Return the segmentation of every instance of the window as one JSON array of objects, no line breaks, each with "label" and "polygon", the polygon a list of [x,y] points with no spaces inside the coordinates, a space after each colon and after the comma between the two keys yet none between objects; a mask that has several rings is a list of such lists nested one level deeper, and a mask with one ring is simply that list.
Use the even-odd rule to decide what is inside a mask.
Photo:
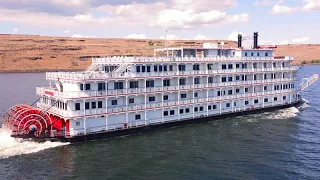
[{"label": "window", "polygon": [[198,107],[194,107],[194,112],[198,112]]},{"label": "window", "polygon": [[194,84],[200,84],[200,79],[201,78],[198,77],[194,78]]},{"label": "window", "polygon": [[179,70],[180,71],[185,71],[185,64],[179,64],[179,68],[178,66]]},{"label": "window", "polygon": [[231,82],[233,81],[233,77],[228,77],[228,81]]},{"label": "window", "polygon": [[96,108],[96,102],[91,102],[91,108],[94,109]]},{"label": "window", "polygon": [[222,69],[227,69],[227,68],[226,64],[223,64],[222,67]]},{"label": "window", "polygon": [[217,96],[221,96],[221,92],[219,91],[217,91]]},{"label": "window", "polygon": [[181,99],[185,99],[187,96],[187,94],[182,94],[180,95]]},{"label": "window", "polygon": [[83,84],[80,84],[80,89],[82,92],[83,88]]},{"label": "window", "polygon": [[239,93],[240,91],[240,89],[236,89],[236,93]]},{"label": "window", "polygon": [[212,70],[213,64],[207,64],[207,68],[208,70]]},{"label": "window", "polygon": [[164,79],[163,82],[163,86],[165,87],[170,86],[170,79]]},{"label": "window", "polygon": [[114,89],[123,89],[123,82],[114,82]]},{"label": "window", "polygon": [[98,101],[98,108],[102,108],[102,101]]},{"label": "window", "polygon": [[146,86],[147,88],[154,87],[154,80],[147,80],[146,82]]},{"label": "window", "polygon": [[159,65],[159,72],[162,72],[162,65]]},{"label": "window", "polygon": [[138,88],[138,81],[130,81],[130,88]]},{"label": "window", "polygon": [[266,51],[265,56],[268,56],[268,53]]},{"label": "window", "polygon": [[179,80],[179,85],[186,85],[186,79],[182,78],[180,79]]},{"label": "window", "polygon": [[263,63],[263,67],[266,68],[267,68],[267,63]]},{"label": "window", "polygon": [[105,83],[98,83],[98,91],[101,91],[107,89],[105,87]]},{"label": "window", "polygon": [[254,75],[254,80],[257,80],[257,75]]},{"label": "window", "polygon": [[246,57],[248,55],[246,51],[245,54]]},{"label": "window", "polygon": [[267,86],[264,86],[264,91],[267,91]]},{"label": "window", "polygon": [[287,97],[285,96],[283,96],[283,100],[286,100]]},{"label": "window", "polygon": [[198,97],[198,93],[196,91],[194,94],[194,97]]},{"label": "window", "polygon": [[230,103],[226,103],[226,107],[229,108],[230,107]]},{"label": "window", "polygon": [[277,101],[279,99],[276,97],[274,97],[274,101]]},{"label": "window", "polygon": [[260,53],[258,51],[257,56],[260,56]]},{"label": "window", "polygon": [[136,66],[136,72],[140,72],[140,66]]},{"label": "window", "polygon": [[174,110],[170,110],[170,115],[174,115],[175,114]]},{"label": "window", "polygon": [[173,65],[169,65],[169,71],[173,71]]},{"label": "window", "polygon": [[167,69],[167,65],[163,65],[163,71],[165,71],[166,73]]},{"label": "window", "polygon": [[80,126],[80,121],[76,121],[76,126]]},{"label": "window", "polygon": [[285,67],[285,63],[283,61],[282,66],[283,67]]},{"label": "window", "polygon": [[190,111],[189,107],[188,109],[187,107],[185,110],[186,113],[189,113]]},{"label": "window", "polygon": [[265,97],[264,102],[268,102],[268,98],[266,98]]},{"label": "window", "polygon": [[181,115],[182,114],[184,113],[184,109],[180,109],[179,111]]},{"label": "window", "polygon": [[236,68],[239,69],[240,68],[240,64],[236,64]]},{"label": "window", "polygon": [[129,100],[129,104],[134,104],[134,98],[129,98],[128,102]]},{"label": "window", "polygon": [[216,105],[212,105],[212,109],[217,109],[217,106]]},{"label": "window", "polygon": [[254,56],[254,54],[255,53],[251,52],[251,56]]},{"label": "window", "polygon": [[247,69],[247,63],[243,63],[242,65],[242,69]]},{"label": "window", "polygon": [[90,109],[90,104],[91,103],[87,102],[85,104],[85,109]]},{"label": "window", "polygon": [[90,84],[85,84],[85,90],[90,90],[91,89]]},{"label": "window", "polygon": [[247,93],[248,92],[248,88],[245,88],[245,92]]},{"label": "window", "polygon": [[210,105],[208,105],[208,110],[211,110],[212,108],[212,106]]},{"label": "window", "polygon": [[264,78],[266,81],[267,77],[267,74],[264,74]]},{"label": "window", "polygon": [[233,65],[232,64],[228,64],[228,69],[233,69]]},{"label": "window", "polygon": [[158,66],[154,65],[154,72],[157,72],[158,70]]},{"label": "window", "polygon": [[198,109],[201,111],[203,111],[204,108],[202,106]]},{"label": "window", "polygon": [[257,68],[257,63],[253,63],[253,68]]},{"label": "window", "polygon": [[232,90],[228,90],[228,95],[232,95]]},{"label": "window", "polygon": [[117,105],[117,100],[112,100],[111,103],[113,105]]},{"label": "window", "polygon": [[164,116],[168,116],[168,111],[164,111],[163,114]]},{"label": "window", "polygon": [[142,72],[145,72],[145,66],[141,66],[142,68]]},{"label": "window", "polygon": [[75,110],[80,110],[80,103],[75,103]]},{"label": "window", "polygon": [[151,96],[150,98],[149,96],[149,102],[154,102],[155,100],[155,96]]},{"label": "window", "polygon": [[222,77],[221,81],[224,82],[228,81],[227,80],[227,78],[226,77]]},{"label": "window", "polygon": [[194,64],[193,66],[193,70],[200,70],[200,65],[198,64]]},{"label": "window", "polygon": [[249,103],[249,101],[245,101],[245,105],[248,105]]},{"label": "window", "polygon": [[208,77],[208,83],[213,83],[213,77]]},{"label": "window", "polygon": [[141,119],[141,115],[140,114],[136,114],[135,116],[135,120],[140,120]]},{"label": "window", "polygon": [[276,63],[273,63],[273,67],[276,68]]},{"label": "window", "polygon": [[163,98],[163,100],[168,100],[168,98],[169,100],[168,95],[164,95]]},{"label": "window", "polygon": [[152,71],[150,70],[150,66],[147,66],[147,72],[148,72]]},{"label": "window", "polygon": [[236,107],[237,105],[237,103],[235,101],[233,106]]},{"label": "window", "polygon": [[256,99],[257,100],[254,100],[255,105],[256,104],[260,102]]},{"label": "window", "polygon": [[236,80],[239,81],[240,80],[240,76],[236,76]]}]

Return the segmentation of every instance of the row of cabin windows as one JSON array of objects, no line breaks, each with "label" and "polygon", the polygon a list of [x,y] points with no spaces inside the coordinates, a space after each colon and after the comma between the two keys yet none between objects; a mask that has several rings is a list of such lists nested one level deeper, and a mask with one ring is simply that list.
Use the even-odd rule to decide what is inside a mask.
[{"label": "row of cabin windows", "polygon": [[61,102],[62,101],[57,101],[52,99],[46,98],[48,97],[43,97],[42,99],[42,103],[57,107],[57,108],[67,110],[67,103]]},{"label": "row of cabin windows", "polygon": [[[156,72],[160,72],[165,71],[163,72],[169,71],[173,71],[173,65],[154,65],[153,67],[153,71]],[[141,72],[151,72],[151,66],[147,65],[148,66],[143,66],[144,65],[140,66],[136,66],[136,72],[140,73]]]},{"label": "row of cabin windows", "polygon": [[[270,55],[269,54],[268,52],[265,52],[265,55],[266,57]],[[248,52],[245,52],[245,56],[248,56]],[[257,52],[257,56],[260,56],[260,52]],[[251,52],[251,56],[254,56],[254,54],[255,53]]]},{"label": "row of cabin windows", "polygon": [[283,85],[274,85],[274,90],[278,90],[289,89],[294,89],[295,85],[294,87],[294,84],[285,84]]},{"label": "row of cabin windows", "polygon": [[[88,110],[86,109],[91,109],[102,108],[102,103],[103,105],[102,101],[97,101],[99,102],[90,102],[92,103],[88,102],[85,102],[85,109]],[[75,110],[81,110],[81,104],[79,103],[75,103]],[[90,106],[91,104],[91,108]]]},{"label": "row of cabin windows", "polygon": [[[233,67],[233,64],[223,64],[221,65],[222,69],[233,69],[234,65]],[[242,63],[241,68],[243,69],[247,69],[248,66],[247,63]],[[258,68],[258,63],[253,63],[253,68]],[[236,69],[240,69],[240,64],[237,64],[235,65]],[[277,63],[273,63],[272,65],[274,69],[275,68],[277,67]],[[263,68],[267,68],[267,63],[263,63]],[[285,68],[285,64],[284,62],[281,64],[283,68],[284,66]]]},{"label": "row of cabin windows", "polygon": [[[86,90],[91,90],[91,84],[80,84],[80,89],[81,91]],[[98,91],[106,90],[106,84],[104,83],[98,83]]]}]

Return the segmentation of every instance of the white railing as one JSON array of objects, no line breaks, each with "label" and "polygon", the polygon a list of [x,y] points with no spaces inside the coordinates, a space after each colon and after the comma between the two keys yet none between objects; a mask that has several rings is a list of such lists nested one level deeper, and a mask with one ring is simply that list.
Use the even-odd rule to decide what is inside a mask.
[{"label": "white railing", "polygon": [[154,63],[161,62],[219,62],[238,61],[256,61],[277,60],[282,60],[291,61],[295,58],[287,56],[277,57],[226,57],[222,56],[208,57],[160,57],[136,57],[116,56],[118,57],[113,57],[93,58],[91,63],[96,64],[102,64],[123,63],[135,63],[156,62]]},{"label": "white railing", "polygon": [[106,107],[95,109],[85,110],[82,108],[78,111],[66,110],[55,107],[47,104],[37,103],[37,107],[43,110],[47,110],[49,112],[57,115],[67,119],[79,117],[90,116],[100,116],[108,114],[113,114],[124,113],[128,111],[135,111],[139,110],[144,111],[150,109],[160,109],[170,107],[174,107],[188,105],[192,105],[210,103],[215,103],[223,101],[228,101],[240,99],[244,99],[257,98],[267,96],[283,94],[294,93],[298,92],[294,89],[290,89],[286,90],[281,90],[265,92],[261,92],[242,94],[231,95],[214,97],[205,98],[187,99],[182,99],[179,101],[157,102],[145,104],[140,104],[124,106],[114,107],[104,108]]},{"label": "white railing", "polygon": [[260,68],[252,69],[254,68],[244,69],[221,70],[210,70],[188,71],[178,71],[156,72],[133,73],[114,73],[92,72],[89,73],[85,72],[47,72],[46,74],[46,78],[49,79],[59,79],[75,81],[98,80],[96,79],[102,80],[113,79],[130,78],[134,79],[135,78],[148,78],[173,76],[182,75],[188,76],[189,75],[195,76],[198,75],[209,75],[207,74],[213,75],[226,74],[243,73],[247,73],[270,72],[291,71],[295,71],[299,68],[294,66],[293,67],[269,68]]},{"label": "white railing", "polygon": [[286,78],[282,79],[276,79],[245,81],[232,82],[212,83],[205,84],[187,85],[174,86],[160,87],[145,88],[125,89],[112,90],[100,91],[70,91],[60,92],[50,87],[36,87],[36,93],[42,95],[47,95],[62,99],[88,98],[101,97],[110,96],[114,96],[136,94],[155,93],[165,91],[181,91],[197,89],[214,88],[220,88],[232,86],[248,86],[258,84],[279,83],[283,83],[295,81],[295,78]]}]

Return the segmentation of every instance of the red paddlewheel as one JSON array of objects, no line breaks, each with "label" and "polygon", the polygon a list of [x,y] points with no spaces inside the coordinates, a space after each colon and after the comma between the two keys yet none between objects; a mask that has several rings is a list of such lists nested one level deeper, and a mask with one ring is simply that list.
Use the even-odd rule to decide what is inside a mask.
[{"label": "red paddlewheel", "polygon": [[17,105],[10,108],[6,113],[3,118],[3,123],[5,127],[10,129],[14,134],[22,135],[27,134],[31,131],[38,135],[47,130],[47,129],[50,125],[50,131],[52,122],[50,116],[45,112],[31,106],[22,104],[23,105]]}]

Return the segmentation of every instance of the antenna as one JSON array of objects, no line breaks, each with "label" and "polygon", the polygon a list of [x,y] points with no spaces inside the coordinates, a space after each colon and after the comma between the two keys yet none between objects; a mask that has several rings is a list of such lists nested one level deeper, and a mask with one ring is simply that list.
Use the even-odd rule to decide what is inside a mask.
[{"label": "antenna", "polygon": [[168,30],[166,29],[165,43],[167,54],[167,58],[169,55],[167,42],[167,34]]}]

